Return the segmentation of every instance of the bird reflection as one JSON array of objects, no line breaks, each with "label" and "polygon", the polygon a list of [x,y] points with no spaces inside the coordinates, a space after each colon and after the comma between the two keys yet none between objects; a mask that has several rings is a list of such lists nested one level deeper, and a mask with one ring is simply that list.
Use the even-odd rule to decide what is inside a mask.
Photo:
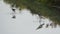
[{"label": "bird reflection", "polygon": [[15,10],[14,5],[12,5],[12,9],[13,13],[12,15],[14,16],[11,17],[15,19],[16,18],[15,14],[16,10],[15,12],[16,8]]},{"label": "bird reflection", "polygon": [[44,23],[40,25],[39,26],[36,30],[37,30],[43,27]]},{"label": "bird reflection", "polygon": [[14,18],[16,18],[15,14],[12,18],[16,19]]},{"label": "bird reflection", "polygon": [[15,14],[15,10],[17,9],[12,8],[13,13],[13,17],[11,18],[16,18]]},{"label": "bird reflection", "polygon": [[50,26],[52,26],[52,23],[50,23]]},{"label": "bird reflection", "polygon": [[46,28],[48,28],[49,24],[46,24]]},{"label": "bird reflection", "polygon": [[57,26],[57,23],[54,23],[54,28],[58,27]]},{"label": "bird reflection", "polygon": [[15,9],[12,8],[12,11],[15,12]]},{"label": "bird reflection", "polygon": [[53,25],[55,24],[51,23],[50,25],[53,29]]}]

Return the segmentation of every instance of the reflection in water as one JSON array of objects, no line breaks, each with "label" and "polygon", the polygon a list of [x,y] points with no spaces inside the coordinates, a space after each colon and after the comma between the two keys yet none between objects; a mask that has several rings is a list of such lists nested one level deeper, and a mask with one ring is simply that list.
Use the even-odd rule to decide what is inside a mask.
[{"label": "reflection in water", "polygon": [[[12,11],[11,7],[3,2],[0,1],[0,34],[40,34],[41,33],[41,34],[52,34],[53,33],[53,34],[59,34],[60,33],[60,29],[59,26],[57,28],[50,28],[50,27],[46,28],[44,26],[46,26],[46,25],[43,25],[43,28],[42,28],[39,30],[39,29],[38,30],[35,30],[40,24],[39,24],[39,21],[40,20],[38,15],[32,15],[29,10],[21,10],[23,12],[19,13],[19,10],[17,8],[16,11],[17,11],[17,13],[19,13],[19,14],[16,14],[16,19],[13,19],[11,18],[12,15],[9,14],[14,11]],[[50,20],[45,18],[43,20],[45,19],[45,22],[42,22],[42,25],[44,23],[46,24],[50,23]],[[7,13],[9,13],[7,14]],[[24,12],[23,11],[24,11]],[[42,19],[41,19],[42,20]]]},{"label": "reflection in water", "polygon": [[46,28],[48,28],[49,24],[46,24]]},{"label": "reflection in water", "polygon": [[[60,10],[59,12],[60,9],[59,8],[55,8],[58,6],[60,6],[59,3],[60,1],[58,0],[54,1],[56,0],[51,1],[53,0],[46,0],[48,1],[42,0],[44,1],[40,0],[5,0],[3,1],[11,5],[12,6],[13,5],[17,8],[24,9],[25,8],[32,11],[29,11],[33,14],[35,14],[39,15],[39,17],[43,16],[47,18],[48,18],[53,21],[54,24],[49,24],[52,26],[57,26],[57,24],[60,25]],[[46,24],[46,27],[48,27],[48,24]],[[12,17],[15,18],[15,15]],[[55,7],[53,6],[57,6]]]},{"label": "reflection in water", "polygon": [[16,18],[15,14],[12,18]]},{"label": "reflection in water", "polygon": [[16,12],[16,8],[15,10],[14,6],[12,6],[13,15],[12,19],[13,17],[15,20],[16,16],[15,14]]},{"label": "reflection in water", "polygon": [[35,30],[37,30],[43,27],[44,23],[42,24],[38,25],[40,26]]}]

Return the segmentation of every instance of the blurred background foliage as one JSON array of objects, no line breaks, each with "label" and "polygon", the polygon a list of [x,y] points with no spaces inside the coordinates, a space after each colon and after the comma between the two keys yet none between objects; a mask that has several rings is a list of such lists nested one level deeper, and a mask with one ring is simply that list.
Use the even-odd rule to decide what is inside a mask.
[{"label": "blurred background foliage", "polygon": [[60,5],[60,0],[4,0],[4,2],[11,5],[11,7],[15,6],[17,8],[23,9],[27,9],[31,11],[32,14],[36,14],[40,16],[43,16],[50,19],[51,20],[57,25],[57,24],[60,25],[60,7],[59,9]]}]

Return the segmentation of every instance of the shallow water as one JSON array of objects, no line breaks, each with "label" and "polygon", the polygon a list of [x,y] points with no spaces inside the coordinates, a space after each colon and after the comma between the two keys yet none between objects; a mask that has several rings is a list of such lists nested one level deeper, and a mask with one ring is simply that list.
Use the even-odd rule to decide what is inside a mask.
[{"label": "shallow water", "polygon": [[[19,10],[17,8],[16,11],[17,11],[16,15],[16,19],[10,18],[14,15],[10,14],[12,13],[11,7],[10,9],[10,5],[6,4],[1,0],[0,3],[0,34],[59,34],[60,33],[60,29],[58,25],[57,28],[53,28],[49,27],[50,28],[45,28],[45,26],[42,28],[38,30],[35,29],[40,25],[39,20],[39,19],[38,15],[34,15],[34,16],[28,11],[30,10],[25,9],[21,10],[23,12],[19,12]],[[50,22],[50,20],[46,18],[44,19],[42,19],[42,24],[43,22],[43,20],[45,24],[46,24]]]}]

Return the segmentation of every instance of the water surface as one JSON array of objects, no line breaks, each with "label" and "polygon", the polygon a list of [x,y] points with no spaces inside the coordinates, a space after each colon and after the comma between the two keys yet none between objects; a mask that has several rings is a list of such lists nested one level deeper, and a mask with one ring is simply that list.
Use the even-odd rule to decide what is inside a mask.
[{"label": "water surface", "polygon": [[[12,17],[12,13],[11,15],[12,11],[10,5],[6,4],[1,0],[0,3],[0,34],[59,34],[60,33],[60,29],[58,25],[57,28],[52,28],[50,27],[46,28],[44,27],[38,30],[35,29],[40,25],[39,20],[39,19],[38,15],[34,15],[34,16],[28,11],[30,10],[25,9],[21,10],[23,12],[19,12],[19,10],[17,8],[16,11],[17,11],[16,15],[16,19],[10,18]],[[43,20],[42,22],[42,24],[44,20],[44,22],[45,24],[50,23],[50,20],[46,18],[45,19],[41,19]]]}]

